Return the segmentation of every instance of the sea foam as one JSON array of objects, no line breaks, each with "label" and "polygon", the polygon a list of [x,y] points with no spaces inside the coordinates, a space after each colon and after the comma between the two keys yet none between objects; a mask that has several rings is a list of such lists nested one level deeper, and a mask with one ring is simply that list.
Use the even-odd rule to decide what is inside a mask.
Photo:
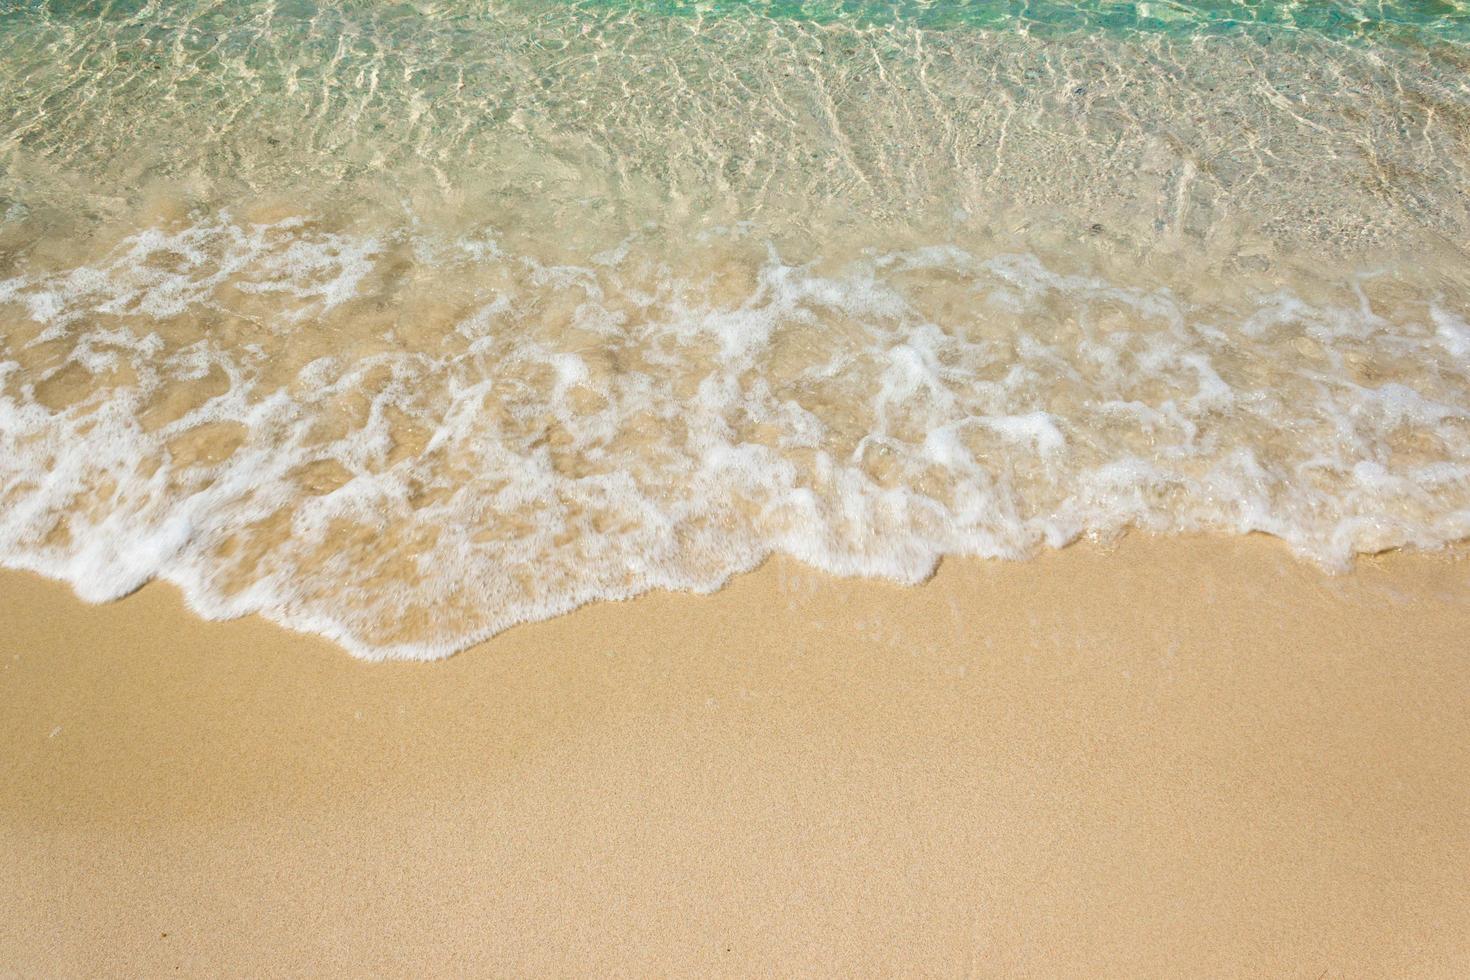
[{"label": "sea foam", "polygon": [[0,562],[64,579],[93,602],[119,597],[156,577],[178,584],[199,614],[218,618],[258,612],[288,627],[328,635],[362,657],[439,657],[519,623],[660,587],[708,591],[778,551],[833,573],[920,582],[946,554],[1011,558],[1122,530],[1268,532],[1305,557],[1341,569],[1355,554],[1402,546],[1433,547],[1470,535],[1470,394],[1464,320],[1436,296],[1414,297],[1361,276],[1326,304],[1285,292],[1242,291],[1211,303],[1051,268],[1033,254],[978,255],[958,245],[855,251],[843,262],[787,263],[773,246],[746,243],[675,266],[655,236],[575,264],[512,252],[488,232],[465,240],[323,232],[301,217],[255,225],[225,217],[136,233],[96,260],[59,273],[0,281],[0,308],[10,323],[0,374]]}]

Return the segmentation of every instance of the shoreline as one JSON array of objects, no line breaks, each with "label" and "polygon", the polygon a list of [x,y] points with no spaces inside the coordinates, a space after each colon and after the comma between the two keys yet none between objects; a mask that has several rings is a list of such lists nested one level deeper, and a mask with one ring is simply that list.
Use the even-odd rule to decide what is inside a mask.
[{"label": "shoreline", "polygon": [[66,975],[107,972],[878,972],[1073,975],[1131,973],[1454,976],[1470,967],[1470,887],[1459,872],[1470,830],[1462,789],[1470,782],[1470,565],[1465,552],[1361,557],[1352,572],[1329,576],[1265,537],[1130,537],[1107,549],[1081,544],[1024,562],[946,561],[924,586],[833,579],[778,557],[709,596],[657,592],[509,630],[443,662],[361,662],[324,639],[287,632],[256,617],[212,623],[189,614],[174,588],[154,583],[116,604],[86,606],[62,583],[0,571],[0,729],[5,735],[0,817],[7,862],[0,874],[0,973]]}]

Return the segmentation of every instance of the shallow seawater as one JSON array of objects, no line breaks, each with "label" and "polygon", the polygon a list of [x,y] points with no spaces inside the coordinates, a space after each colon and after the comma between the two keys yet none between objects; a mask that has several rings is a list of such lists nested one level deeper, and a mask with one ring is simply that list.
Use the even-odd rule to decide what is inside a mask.
[{"label": "shallow seawater", "polygon": [[71,3],[0,0],[0,563],[69,580],[89,600],[116,598],[154,577],[176,582],[204,616],[259,613],[371,657],[440,657],[520,622],[659,587],[710,590],[776,551],[840,574],[921,581],[945,554],[1011,558],[1121,531],[1268,533],[1328,568],[1389,547],[1433,548],[1470,536],[1470,4],[1455,2],[665,2],[206,0]]}]

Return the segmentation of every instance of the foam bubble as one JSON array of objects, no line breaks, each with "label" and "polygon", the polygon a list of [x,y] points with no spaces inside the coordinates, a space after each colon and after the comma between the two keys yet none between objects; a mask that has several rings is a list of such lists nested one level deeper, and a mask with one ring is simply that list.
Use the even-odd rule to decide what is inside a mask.
[{"label": "foam bubble", "polygon": [[633,239],[580,263],[436,238],[322,231],[299,219],[252,226],[224,216],[179,227],[143,229],[97,259],[60,272],[14,275],[0,287],[0,315],[13,325],[0,370],[0,562],[68,580],[88,600],[115,599],[154,577],[174,582],[204,616],[251,614],[331,637],[362,657],[440,657],[515,624],[656,588],[709,590],[778,551],[834,573],[920,582],[945,554],[1013,558],[1120,530],[1267,532],[1328,567],[1385,547],[1434,547],[1470,533],[1470,365],[1460,347],[1465,321],[1441,296],[1373,295],[1374,280],[1351,282],[1327,301],[1247,288],[1208,301],[1052,269],[1036,255],[980,254],[955,244],[854,252],[818,266],[792,263],[743,232],[714,268],[699,254],[681,265],[655,240]]}]

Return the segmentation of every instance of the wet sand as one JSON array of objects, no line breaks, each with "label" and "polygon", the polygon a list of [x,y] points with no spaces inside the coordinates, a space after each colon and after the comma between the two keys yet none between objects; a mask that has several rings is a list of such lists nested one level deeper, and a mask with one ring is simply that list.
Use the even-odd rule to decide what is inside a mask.
[{"label": "wet sand", "polygon": [[657,594],[515,629],[446,662],[370,664],[255,618],[215,624],[191,616],[172,587],[154,584],[111,606],[85,606],[63,586],[16,572],[0,576],[0,975],[572,973],[757,974],[1456,976],[1470,971],[1470,562],[1463,557],[1386,555],[1328,577],[1267,539],[1129,540],[1114,548],[1079,546],[1023,564],[952,561],[920,589],[834,580],[778,560],[709,597]]}]

